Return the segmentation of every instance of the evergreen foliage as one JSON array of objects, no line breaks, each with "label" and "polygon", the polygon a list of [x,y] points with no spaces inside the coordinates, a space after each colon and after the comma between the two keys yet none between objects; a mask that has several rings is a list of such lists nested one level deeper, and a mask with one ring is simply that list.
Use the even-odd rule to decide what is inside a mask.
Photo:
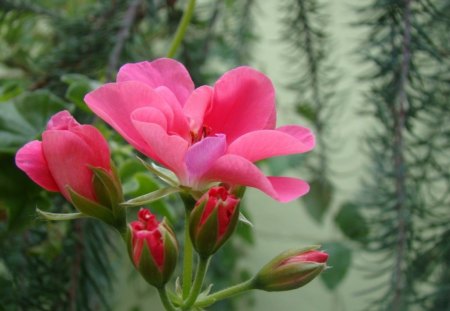
[{"label": "evergreen foliage", "polygon": [[450,203],[448,189],[450,185],[448,170],[449,139],[448,104],[450,55],[446,41],[450,27],[448,5],[446,1],[401,0],[381,1],[376,0],[359,12],[365,21],[361,24],[371,29],[365,46],[365,58],[374,65],[370,77],[371,90],[367,95],[367,103],[365,110],[373,116],[377,123],[367,138],[369,155],[373,162],[371,179],[367,178],[361,194],[361,205],[366,208],[367,216],[371,221],[370,239],[366,246],[369,251],[382,255],[377,274],[383,278],[389,274],[388,287],[382,279],[379,298],[369,306],[374,310],[412,310],[418,305],[427,310],[450,310],[450,297],[448,271],[448,247],[449,217],[448,208]]}]

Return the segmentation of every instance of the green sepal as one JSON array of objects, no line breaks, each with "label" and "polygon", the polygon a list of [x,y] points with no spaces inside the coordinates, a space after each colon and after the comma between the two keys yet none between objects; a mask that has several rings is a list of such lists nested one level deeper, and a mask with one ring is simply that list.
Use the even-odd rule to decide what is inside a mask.
[{"label": "green sepal", "polygon": [[160,288],[165,285],[166,282],[163,280],[163,276],[162,272],[155,262],[150,250],[148,244],[144,241],[141,255],[140,260],[137,266],[137,268],[140,273],[148,283],[158,288]]},{"label": "green sepal", "polygon": [[216,251],[228,240],[235,230],[236,227],[239,220],[240,214],[240,203],[238,203],[238,204],[235,208],[231,219],[226,232],[225,232],[216,245]]},{"label": "green sepal", "polygon": [[172,275],[176,267],[178,258],[178,245],[175,234],[171,228],[167,223],[165,217],[160,225],[164,228],[163,232],[164,246],[164,261],[163,276],[163,280],[168,281]]},{"label": "green sepal", "polygon": [[46,220],[57,221],[64,221],[77,219],[89,217],[81,213],[55,213],[43,211],[38,208],[36,208],[36,212],[39,216],[40,217]]},{"label": "green sepal", "polygon": [[198,226],[196,231],[195,242],[194,246],[199,254],[204,257],[212,255],[217,249],[216,247],[218,238],[218,210],[216,207],[211,213],[203,224]]},{"label": "green sepal", "polygon": [[111,210],[85,197],[80,195],[73,190],[70,186],[66,186],[69,193],[72,203],[76,208],[80,212],[91,217],[97,218],[101,220],[110,225],[115,226],[115,220]]},{"label": "green sepal", "polygon": [[123,197],[121,187],[119,183],[115,179],[114,173],[108,172],[104,168],[98,167],[91,167],[93,174],[93,184],[96,197],[102,205],[112,209],[116,206],[123,201]]},{"label": "green sepal", "polygon": [[152,192],[127,201],[120,204],[121,206],[126,207],[142,206],[158,200],[164,197],[174,193],[180,192],[180,189],[177,187],[169,187],[165,188],[162,188]]}]

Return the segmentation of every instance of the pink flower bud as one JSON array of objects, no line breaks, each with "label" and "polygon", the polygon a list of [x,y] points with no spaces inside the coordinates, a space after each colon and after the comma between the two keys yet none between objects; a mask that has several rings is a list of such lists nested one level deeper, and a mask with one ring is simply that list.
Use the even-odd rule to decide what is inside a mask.
[{"label": "pink flower bud", "polygon": [[235,229],[239,214],[238,204],[240,200],[230,193],[228,189],[222,186],[217,186],[210,189],[198,200],[191,214],[190,221],[190,233],[193,244],[198,253],[205,256],[208,256],[216,252],[226,241]]},{"label": "pink flower bud", "polygon": [[111,165],[110,152],[107,141],[97,129],[90,125],[80,125],[68,111],[61,111],[53,116],[49,121],[45,130],[42,135],[42,141],[31,141],[18,150],[16,157],[16,165],[28,175],[32,180],[45,189],[49,191],[59,192],[81,212],[92,217],[98,218],[122,231],[126,229],[125,212],[118,204],[123,201],[123,196],[120,182]]},{"label": "pink flower bud", "polygon": [[328,254],[317,250],[317,247],[310,247],[305,249],[286,251],[275,258],[260,270],[254,279],[254,288],[266,291],[284,291],[298,288],[307,284],[322,272],[326,267],[326,262],[328,258]]},{"label": "pink flower bud", "polygon": [[131,258],[136,268],[149,283],[157,287],[163,286],[169,279],[175,268],[178,254],[178,248],[174,232],[171,229],[164,221],[159,223],[154,215],[148,210],[142,208],[138,213],[138,220],[130,223],[130,234],[129,245]]}]

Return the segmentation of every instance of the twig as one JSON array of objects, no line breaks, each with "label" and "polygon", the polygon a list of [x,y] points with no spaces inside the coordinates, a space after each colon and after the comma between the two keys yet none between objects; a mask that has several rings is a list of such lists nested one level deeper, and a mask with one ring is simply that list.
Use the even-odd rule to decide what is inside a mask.
[{"label": "twig", "polygon": [[117,69],[120,57],[126,41],[130,35],[130,30],[135,21],[137,13],[137,10],[142,0],[133,0],[129,6],[124,16],[121,27],[117,35],[116,42],[112,51],[110,55],[107,70],[107,78],[109,81],[113,80],[114,74]]}]

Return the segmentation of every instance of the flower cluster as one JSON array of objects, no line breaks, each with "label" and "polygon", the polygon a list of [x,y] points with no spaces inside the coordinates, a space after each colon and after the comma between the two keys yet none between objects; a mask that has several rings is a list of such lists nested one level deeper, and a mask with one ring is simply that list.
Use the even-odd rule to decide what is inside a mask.
[{"label": "flower cluster", "polygon": [[[156,287],[167,310],[190,310],[192,306],[198,309],[246,290],[282,291],[302,287],[325,269],[328,255],[314,247],[283,253],[264,266],[254,277],[243,283],[209,295],[200,293],[210,259],[232,235],[240,218],[240,203],[245,187],[255,187],[280,202],[291,201],[307,193],[310,187],[304,180],[289,177],[267,176],[253,163],[272,157],[307,152],[315,146],[314,136],[309,129],[296,125],[276,127],[275,97],[272,83],[264,74],[249,67],[239,67],[224,74],[214,85],[195,88],[192,79],[184,66],[175,60],[163,58],[154,61],[128,64],[120,69],[115,83],[108,83],[87,94],[84,101],[101,118],[118,132],[141,153],[173,172],[173,179],[150,165],[152,171],[171,186],[124,202],[121,184],[110,158],[108,143],[98,130],[90,125],[80,125],[68,111],[62,111],[50,119],[40,141],[36,140],[25,145],[16,154],[16,164],[35,182],[47,190],[61,193],[80,212],[55,218],[49,213],[43,215],[51,219],[69,219],[87,216],[97,218],[117,229],[127,244],[129,255],[135,267],[148,283]],[[137,219],[127,225],[126,207],[146,204],[174,192],[180,192],[185,203],[186,213],[182,288],[169,297],[165,288],[177,265],[178,244],[176,235],[165,219],[159,222],[149,210],[140,208]],[[192,254],[194,248],[198,255],[198,268],[192,281]]]}]

